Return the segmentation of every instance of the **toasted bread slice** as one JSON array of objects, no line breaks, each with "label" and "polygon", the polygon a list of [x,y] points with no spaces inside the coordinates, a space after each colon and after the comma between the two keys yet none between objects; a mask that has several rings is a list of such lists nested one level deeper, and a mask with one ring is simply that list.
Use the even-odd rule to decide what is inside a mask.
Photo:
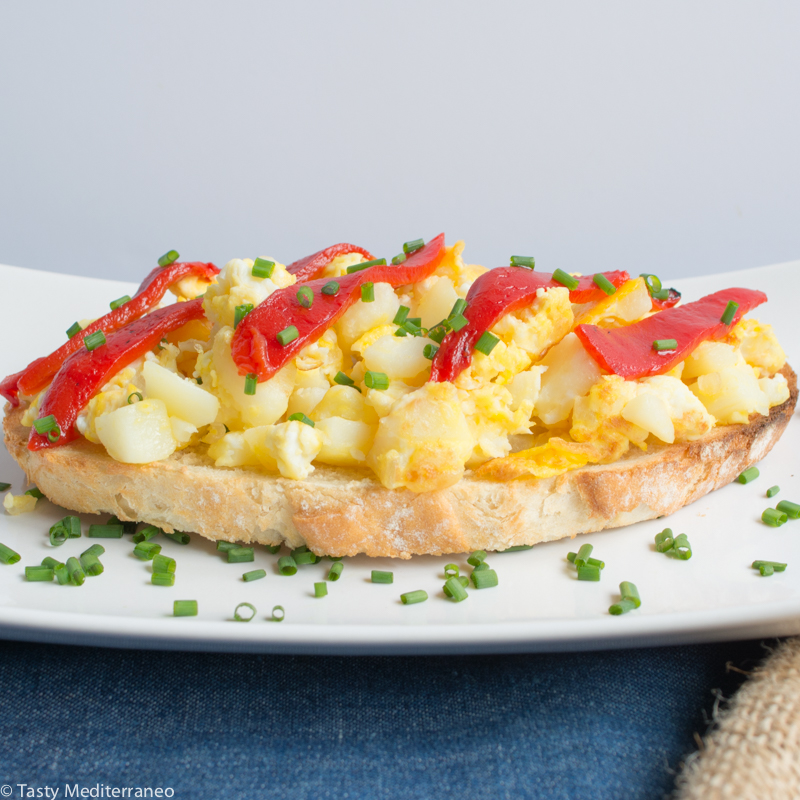
[{"label": "toasted bread slice", "polygon": [[466,476],[454,486],[437,492],[417,494],[405,489],[388,490],[368,472],[320,465],[307,480],[295,481],[247,468],[216,468],[200,446],[179,451],[167,460],[144,465],[123,464],[111,459],[102,447],[82,439],[61,447],[31,452],[27,448],[28,429],[20,425],[22,411],[7,406],[4,426],[6,446],[28,477],[54,503],[79,512],[116,514],[121,520],[140,520],[170,531],[193,531],[207,538],[276,545],[284,541],[293,547],[305,544],[317,554],[407,557],[418,554],[446,554],[477,550],[501,550],[621,526],[666,515],[733,481],[743,470],[762,459],[780,438],[794,410],[797,399],[797,377],[788,365],[782,370],[789,383],[790,399],[764,416],[754,416],[748,424],[717,427],[696,442],[649,447],[647,452],[635,451],[612,464],[587,466],[552,478],[498,482]]}]

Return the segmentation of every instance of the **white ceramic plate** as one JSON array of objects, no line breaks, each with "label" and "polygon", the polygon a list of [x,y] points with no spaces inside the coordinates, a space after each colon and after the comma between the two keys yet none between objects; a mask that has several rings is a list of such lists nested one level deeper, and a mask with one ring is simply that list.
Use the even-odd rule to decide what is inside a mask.
[{"label": "white ceramic plate", "polygon": [[[666,519],[538,546],[529,551],[488,556],[501,581],[498,588],[470,592],[468,599],[456,605],[442,596],[443,566],[452,561],[466,568],[466,557],[418,557],[406,562],[361,557],[345,559],[342,580],[328,584],[328,597],[315,599],[312,584],[325,578],[331,562],[303,567],[294,577],[280,577],[275,568],[277,558],[258,546],[255,564],[228,565],[212,544],[196,536],[188,547],[162,539],[163,552],[179,561],[174,588],[151,586],[149,564],[133,557],[131,539],[103,540],[105,574],[88,579],[82,588],[25,582],[23,569],[49,555],[64,561],[93,543],[82,537],[55,549],[49,543],[48,528],[66,512],[42,499],[34,513],[13,517],[0,513],[0,541],[20,552],[22,560],[14,566],[0,565],[0,637],[36,641],[179,649],[330,653],[417,653],[585,649],[800,634],[800,520],[774,530],[760,522],[761,510],[783,498],[800,502],[800,424],[793,418],[784,437],[760,466],[761,478],[747,485],[733,483]],[[0,356],[0,376],[17,370],[62,342],[65,329],[77,318],[98,316],[109,302],[136,286],[0,266],[0,328],[4,343]],[[729,285],[766,290],[771,302],[755,311],[757,317],[773,324],[793,366],[800,365],[796,299],[800,294],[800,262],[675,282],[688,301]],[[587,540],[607,565],[599,583],[578,582],[565,556]],[[654,551],[653,536],[666,525],[689,535],[694,554],[690,561],[676,561]],[[606,613],[622,580],[634,581],[641,591],[642,608],[619,618]],[[0,481],[12,482],[16,494],[23,489],[23,474],[4,449],[0,447]],[[754,558],[788,562],[788,571],[765,579],[749,567]],[[196,618],[172,618],[174,599],[197,599],[200,613]],[[233,622],[233,610],[240,602],[251,602],[259,611],[249,624]],[[424,588],[431,597],[422,605],[402,606],[400,593]],[[394,585],[371,584],[371,569],[393,570]],[[263,566],[268,572],[266,579],[244,584],[241,573]],[[270,621],[271,609],[279,603],[286,609],[285,622]],[[764,491],[775,483],[781,486],[780,496],[768,502]],[[84,525],[105,520],[84,515]]]}]

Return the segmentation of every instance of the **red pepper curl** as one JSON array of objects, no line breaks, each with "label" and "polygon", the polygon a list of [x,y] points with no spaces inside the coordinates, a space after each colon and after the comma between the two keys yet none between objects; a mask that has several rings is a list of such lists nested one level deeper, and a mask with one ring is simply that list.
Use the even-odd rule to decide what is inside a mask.
[{"label": "red pepper curl", "polygon": [[[313,301],[310,309],[303,306],[297,301],[297,284],[275,291],[244,318],[237,328],[232,341],[232,356],[240,375],[256,374],[260,383],[270,378],[305,346],[319,339],[360,297],[360,287],[367,282],[386,282],[395,287],[418,282],[433,273],[441,261],[445,251],[444,234],[440,234],[397,266],[373,266],[338,278],[313,280],[302,285],[313,292]],[[286,345],[281,345],[277,338],[278,333],[292,325],[298,329],[298,336]],[[334,295],[322,293],[322,287],[333,282],[340,284],[338,293]]]},{"label": "red pepper curl", "polygon": [[83,341],[86,336],[101,329],[107,336],[145,314],[159,302],[170,287],[188,275],[194,275],[212,281],[220,271],[213,263],[199,262],[176,262],[165,268],[157,267],[146,277],[132,299],[96,320],[66,342],[51,354],[33,361],[23,370],[7,377],[0,384],[0,393],[15,406],[19,405],[18,393],[33,397],[48,385],[66,359],[73,353],[83,348]]},{"label": "red pepper curl", "polygon": [[112,376],[157,345],[163,337],[190,321],[204,317],[202,299],[176,303],[154,311],[108,336],[105,344],[91,351],[83,348],[69,356],[56,374],[39,410],[39,419],[53,414],[62,434],[52,443],[45,434],[37,434],[35,427],[31,430],[27,449],[34,451],[62,445],[79,437],[73,426],[81,411],[89,401]]},{"label": "red pepper curl", "polygon": [[318,273],[326,267],[336,256],[359,252],[367,261],[375,259],[373,255],[368,251],[358,246],[346,243],[340,243],[329,247],[292,263],[286,267],[287,271],[296,277],[297,283],[306,282],[316,277]]},{"label": "red pepper curl", "polygon": [[[463,315],[469,323],[458,331],[449,333],[443,340],[433,359],[430,380],[434,382],[452,381],[470,365],[476,344],[482,335],[504,316],[533,302],[539,289],[563,288],[563,284],[553,280],[552,275],[518,267],[501,267],[486,272],[473,283],[466,297],[467,305]],[[593,281],[593,276],[584,276],[578,279],[578,286],[570,292],[570,302],[579,304],[603,299],[607,296]],[[623,271],[602,273],[616,288],[630,279],[628,273]]]}]

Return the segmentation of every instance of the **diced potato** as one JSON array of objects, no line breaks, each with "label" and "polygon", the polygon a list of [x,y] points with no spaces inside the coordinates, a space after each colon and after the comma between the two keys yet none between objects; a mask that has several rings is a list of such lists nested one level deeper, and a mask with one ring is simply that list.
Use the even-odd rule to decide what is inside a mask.
[{"label": "diced potato", "polygon": [[765,377],[773,375],[784,366],[786,359],[785,354],[774,333],[772,326],[753,319],[743,319],[734,328],[728,338],[734,346],[738,343],[740,351],[746,362],[757,369],[759,377]]},{"label": "diced potato", "polygon": [[421,317],[421,325],[425,328],[430,328],[445,319],[449,314],[458,297],[452,282],[448,277],[433,278],[432,285],[421,297],[418,303],[415,316]]},{"label": "diced potato", "polygon": [[777,374],[770,378],[761,378],[758,382],[759,386],[767,397],[770,408],[780,405],[790,398],[790,393],[786,378],[781,374]]},{"label": "diced potato", "polygon": [[741,366],[728,367],[720,371],[700,376],[696,382],[689,387],[700,400],[709,412],[721,424],[747,423],[751,414],[757,413],[765,416],[769,411],[769,402],[767,396],[760,387],[754,369],[746,364]]},{"label": "diced potato", "polygon": [[359,300],[345,312],[336,325],[339,343],[343,350],[348,351],[353,343],[365,333],[373,328],[391,323],[400,307],[400,302],[390,284],[386,283],[375,283],[374,288],[374,301],[366,303]]},{"label": "diced potato", "polygon": [[288,401],[287,414],[289,416],[296,413],[302,413],[311,416],[312,412],[324,397],[329,388],[322,388],[310,387],[308,388],[295,388]]},{"label": "diced potato", "polygon": [[715,421],[698,399],[679,378],[666,374],[639,379],[636,383],[639,393],[648,392],[657,395],[665,404],[674,429],[675,442],[695,441],[714,428]]},{"label": "diced potato", "polygon": [[170,416],[177,417],[198,428],[209,424],[214,421],[219,410],[219,400],[212,394],[204,389],[193,380],[183,378],[154,362],[145,361],[143,368],[147,397],[163,401]]},{"label": "diced potato", "polygon": [[366,456],[372,445],[378,424],[370,425],[364,422],[338,417],[327,417],[316,423],[316,428],[325,435],[324,443],[317,456],[315,461],[337,466],[363,466],[366,461]]},{"label": "diced potato", "polygon": [[362,393],[357,388],[338,384],[330,387],[324,397],[309,416],[316,422],[333,417],[339,417],[348,420],[364,422],[369,425],[378,425],[378,416],[374,408],[368,404]]},{"label": "diced potato", "polygon": [[116,410],[98,417],[95,422],[98,438],[112,458],[123,463],[149,463],[167,458],[176,450],[178,443],[173,434],[167,409],[165,404],[162,400],[148,398],[143,401],[122,407]]},{"label": "diced potato", "polygon": [[[231,431],[209,446],[208,453],[209,457],[215,460],[215,466],[223,467],[259,466],[261,462],[252,449],[244,432]],[[262,429],[254,428],[247,430],[247,434]]]},{"label": "diced potato", "polygon": [[375,410],[379,417],[387,416],[392,410],[397,402],[406,395],[415,390],[415,388],[399,380],[395,380],[390,382],[389,388],[385,390],[367,389],[364,394],[367,404]]},{"label": "diced potato", "polygon": [[542,374],[546,371],[546,367],[537,366],[518,374],[506,385],[512,396],[511,410],[515,411],[519,409],[523,402],[527,401],[535,406],[541,387],[541,382]]},{"label": "diced potato", "polygon": [[452,383],[426,383],[422,388],[402,398],[389,415],[381,419],[373,446],[368,455],[368,465],[373,469],[384,486],[394,489],[404,487],[416,492],[432,491],[445,488],[457,482],[463,474],[464,466],[472,451],[474,445],[466,419],[460,405],[458,393]]},{"label": "diced potato", "polygon": [[274,460],[282,476],[296,480],[303,480],[314,471],[312,462],[321,450],[324,440],[324,434],[316,429],[299,421],[289,421],[268,427],[260,441],[256,441],[253,434],[246,434],[253,450],[266,467],[270,464],[270,458]]},{"label": "diced potato", "polygon": [[666,402],[657,395],[649,392],[644,392],[635,397],[626,404],[621,413],[622,418],[642,428],[668,444],[674,443],[675,437],[675,431]]},{"label": "diced potato", "polygon": [[186,446],[190,441],[192,436],[199,431],[197,427],[186,421],[178,417],[171,416],[170,420],[173,436],[180,446]]},{"label": "diced potato", "polygon": [[536,415],[547,425],[553,425],[568,418],[576,398],[585,395],[601,376],[601,371],[597,364],[586,352],[575,333],[570,333],[549,351],[539,365],[547,367],[547,371],[542,374],[541,388],[534,410]]},{"label": "diced potato", "polygon": [[389,334],[383,336],[364,350],[363,356],[364,362],[368,370],[384,373],[391,379],[414,379],[430,367],[431,361],[423,355],[425,346],[434,343],[426,337],[399,337]]},{"label": "diced potato", "polygon": [[731,345],[719,342],[706,341],[699,344],[691,354],[685,359],[683,372],[681,376],[683,380],[688,381],[703,375],[720,371],[728,367],[736,366],[744,363],[742,356]]},{"label": "diced potato", "polygon": [[14,516],[33,511],[37,503],[37,498],[27,494],[16,496],[9,492],[4,496],[3,504],[5,509],[8,514]]}]

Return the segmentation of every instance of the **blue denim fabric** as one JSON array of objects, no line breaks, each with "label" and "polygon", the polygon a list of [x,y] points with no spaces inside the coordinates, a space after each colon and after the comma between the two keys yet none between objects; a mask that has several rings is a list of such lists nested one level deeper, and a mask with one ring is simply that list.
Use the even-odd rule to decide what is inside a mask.
[{"label": "blue denim fabric", "polygon": [[671,647],[578,654],[427,657],[308,657],[148,652],[0,642],[0,784],[11,784],[14,798],[21,796],[16,784],[64,789],[65,784],[172,788],[176,798],[296,798],[403,799],[408,798],[592,798],[659,798],[670,791],[682,757],[694,749],[693,732],[704,732],[715,689],[732,694],[742,677],[726,670],[726,661],[750,669],[764,654],[759,642]]}]

